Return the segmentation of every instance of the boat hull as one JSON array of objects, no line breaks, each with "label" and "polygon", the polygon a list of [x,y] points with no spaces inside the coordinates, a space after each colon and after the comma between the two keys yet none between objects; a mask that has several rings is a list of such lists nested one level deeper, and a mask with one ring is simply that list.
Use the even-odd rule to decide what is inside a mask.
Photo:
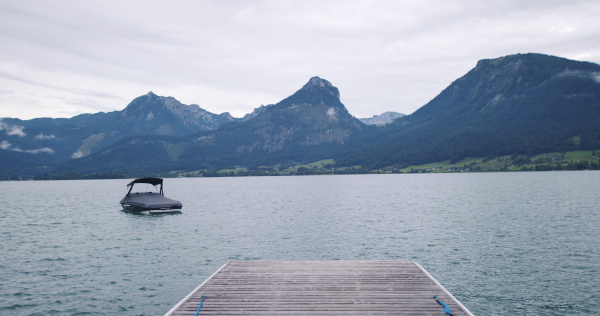
[{"label": "boat hull", "polygon": [[122,204],[123,210],[128,212],[141,213],[159,214],[164,213],[174,213],[181,212],[181,207],[177,208],[178,207],[170,208],[146,208],[128,204]]},{"label": "boat hull", "polygon": [[133,193],[129,194],[122,199],[120,203],[125,211],[139,213],[146,212],[154,214],[161,213],[170,213],[181,212],[182,206],[181,202],[170,199],[160,194],[156,193],[147,192],[145,193]]}]

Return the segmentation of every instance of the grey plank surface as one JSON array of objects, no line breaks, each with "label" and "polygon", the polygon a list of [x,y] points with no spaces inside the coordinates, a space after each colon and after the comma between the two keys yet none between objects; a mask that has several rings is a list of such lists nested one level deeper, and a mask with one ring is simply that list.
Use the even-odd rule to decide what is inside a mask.
[{"label": "grey plank surface", "polygon": [[452,315],[473,315],[419,265],[409,260],[387,260],[385,261],[234,261],[226,264],[166,314],[171,316],[194,315],[197,309],[202,296],[206,297],[199,315],[415,315],[446,315],[442,306],[437,303],[433,296],[438,295],[439,299],[450,306]]}]

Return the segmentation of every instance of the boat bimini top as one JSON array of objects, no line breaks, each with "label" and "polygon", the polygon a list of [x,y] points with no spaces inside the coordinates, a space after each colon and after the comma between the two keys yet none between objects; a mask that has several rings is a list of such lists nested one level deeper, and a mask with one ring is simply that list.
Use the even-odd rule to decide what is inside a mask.
[{"label": "boat bimini top", "polygon": [[150,184],[154,186],[160,185],[159,189],[159,193],[164,196],[163,187],[163,179],[161,178],[150,177],[146,178],[142,178],[136,179],[126,185],[129,187],[129,192],[128,190],[127,196],[129,196],[133,188],[134,184],[139,183],[143,183]]}]

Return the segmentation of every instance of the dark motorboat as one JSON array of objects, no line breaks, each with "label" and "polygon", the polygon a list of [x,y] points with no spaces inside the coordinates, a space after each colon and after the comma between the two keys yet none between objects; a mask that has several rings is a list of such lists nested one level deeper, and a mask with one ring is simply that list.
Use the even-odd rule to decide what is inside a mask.
[{"label": "dark motorboat", "polygon": [[[127,186],[129,187],[128,194],[120,201],[120,203],[125,211],[136,212],[161,213],[167,213],[180,212],[182,207],[181,202],[165,197],[163,191],[163,179],[159,178],[142,178],[131,181]],[[132,192],[133,188],[135,184],[151,184],[158,192]]]}]

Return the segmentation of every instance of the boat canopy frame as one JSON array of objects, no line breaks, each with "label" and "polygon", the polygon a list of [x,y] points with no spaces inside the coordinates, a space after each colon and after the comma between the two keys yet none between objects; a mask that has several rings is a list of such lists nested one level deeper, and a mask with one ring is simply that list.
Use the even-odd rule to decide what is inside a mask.
[{"label": "boat canopy frame", "polygon": [[163,187],[163,179],[161,178],[152,177],[148,177],[146,178],[142,178],[136,179],[131,182],[126,186],[129,187],[129,192],[128,190],[127,196],[129,196],[133,188],[134,184],[139,183],[145,183],[150,184],[154,186],[160,185],[159,190],[160,195],[164,196]]}]

